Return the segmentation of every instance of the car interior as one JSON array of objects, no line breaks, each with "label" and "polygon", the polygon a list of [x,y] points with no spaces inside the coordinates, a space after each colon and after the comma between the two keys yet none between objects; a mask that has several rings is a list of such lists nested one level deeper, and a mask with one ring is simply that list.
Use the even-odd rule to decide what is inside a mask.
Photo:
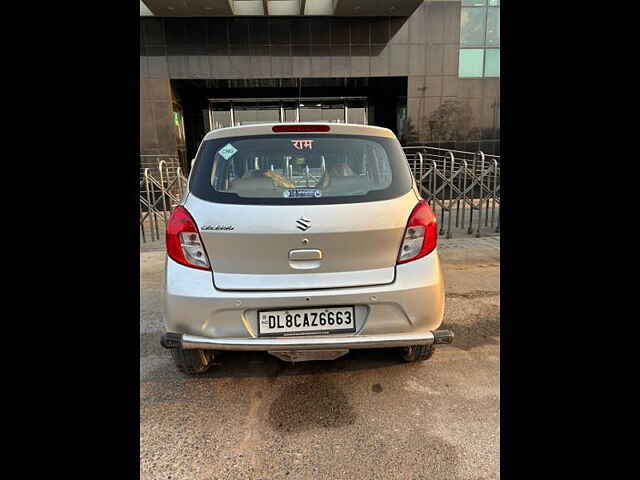
[{"label": "car interior", "polygon": [[320,190],[322,196],[342,196],[363,195],[372,190],[385,189],[390,183],[390,173],[387,161],[375,158],[371,155],[354,155],[331,153],[324,154],[307,152],[293,156],[281,153],[247,152],[243,155],[239,154],[229,161],[219,162],[224,166],[222,171],[213,173],[212,183],[217,190],[236,194],[242,197],[266,198],[271,197],[282,197],[284,190],[295,188],[308,188]]}]

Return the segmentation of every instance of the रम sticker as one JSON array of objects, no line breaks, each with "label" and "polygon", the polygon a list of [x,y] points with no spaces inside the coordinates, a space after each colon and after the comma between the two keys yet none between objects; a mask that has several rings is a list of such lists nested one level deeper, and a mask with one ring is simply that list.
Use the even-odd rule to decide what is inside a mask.
[{"label": "\u0930\u092e sticker", "polygon": [[295,149],[300,150],[312,150],[314,140],[291,140],[292,145]]}]

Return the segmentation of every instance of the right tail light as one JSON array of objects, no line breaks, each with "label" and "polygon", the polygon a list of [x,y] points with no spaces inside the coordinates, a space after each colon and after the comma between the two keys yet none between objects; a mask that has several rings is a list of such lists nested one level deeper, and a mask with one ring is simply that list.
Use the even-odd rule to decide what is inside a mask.
[{"label": "right tail light", "polygon": [[437,220],[432,210],[425,200],[421,200],[414,208],[409,218],[400,250],[397,263],[402,264],[421,258],[432,252],[436,248],[437,240]]}]

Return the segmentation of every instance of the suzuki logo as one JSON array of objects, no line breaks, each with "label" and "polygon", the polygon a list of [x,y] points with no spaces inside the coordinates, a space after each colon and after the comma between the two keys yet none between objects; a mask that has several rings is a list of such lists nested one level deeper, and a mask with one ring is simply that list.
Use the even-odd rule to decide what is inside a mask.
[{"label": "suzuki logo", "polygon": [[306,231],[310,228],[311,224],[310,220],[304,217],[299,218],[296,223],[297,224],[297,228],[302,231]]}]

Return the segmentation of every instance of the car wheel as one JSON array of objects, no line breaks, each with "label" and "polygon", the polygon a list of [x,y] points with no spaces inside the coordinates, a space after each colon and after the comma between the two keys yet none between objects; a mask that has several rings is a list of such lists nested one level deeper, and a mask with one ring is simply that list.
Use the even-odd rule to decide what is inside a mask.
[{"label": "car wheel", "polygon": [[170,350],[177,368],[183,373],[189,375],[196,375],[204,373],[211,367],[212,361],[212,355],[207,351],[199,349],[191,349],[187,350],[180,348],[173,348]]},{"label": "car wheel", "polygon": [[415,345],[403,348],[401,355],[403,359],[407,362],[416,362],[428,360],[433,354],[436,348],[432,345]]}]

